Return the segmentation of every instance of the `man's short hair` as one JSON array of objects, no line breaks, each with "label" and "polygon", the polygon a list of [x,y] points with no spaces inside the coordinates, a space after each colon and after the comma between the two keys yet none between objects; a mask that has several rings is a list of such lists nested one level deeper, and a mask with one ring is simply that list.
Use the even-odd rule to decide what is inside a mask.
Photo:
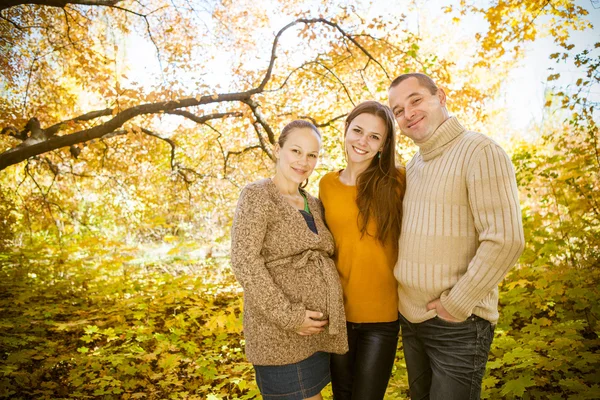
[{"label": "man's short hair", "polygon": [[420,73],[407,73],[399,76],[393,80],[388,89],[388,90],[400,84],[401,82],[410,78],[415,78],[419,81],[420,85],[428,89],[432,95],[437,93],[438,89],[437,85],[434,82],[430,77],[424,74]]}]

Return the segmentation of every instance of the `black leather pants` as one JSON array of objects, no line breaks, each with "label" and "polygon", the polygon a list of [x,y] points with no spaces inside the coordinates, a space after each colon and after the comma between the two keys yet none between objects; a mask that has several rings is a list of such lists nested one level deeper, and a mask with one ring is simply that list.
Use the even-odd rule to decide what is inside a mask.
[{"label": "black leather pants", "polygon": [[332,387],[335,400],[383,400],[395,358],[398,340],[399,326],[399,321],[382,323],[355,323],[347,322],[349,352],[343,355],[331,354],[331,367]]}]

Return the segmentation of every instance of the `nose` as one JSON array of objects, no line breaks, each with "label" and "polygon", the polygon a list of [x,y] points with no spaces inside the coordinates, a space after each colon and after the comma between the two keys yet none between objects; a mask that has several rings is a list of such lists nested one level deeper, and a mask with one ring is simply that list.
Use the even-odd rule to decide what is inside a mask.
[{"label": "nose", "polygon": [[308,155],[301,157],[299,160],[300,165],[303,166],[307,166],[309,163]]},{"label": "nose", "polygon": [[366,145],[368,141],[367,139],[367,135],[365,134],[363,134],[360,138],[358,142],[358,143],[362,145]]},{"label": "nose", "polygon": [[404,111],[406,120],[409,120],[413,118],[415,114],[414,109],[409,107],[406,107]]}]

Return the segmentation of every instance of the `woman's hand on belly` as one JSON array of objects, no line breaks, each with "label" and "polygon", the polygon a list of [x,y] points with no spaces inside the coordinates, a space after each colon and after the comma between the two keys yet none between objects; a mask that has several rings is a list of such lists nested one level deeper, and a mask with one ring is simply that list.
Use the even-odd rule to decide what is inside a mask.
[{"label": "woman's hand on belly", "polygon": [[319,319],[323,317],[323,313],[315,311],[306,310],[304,320],[302,324],[295,332],[303,336],[308,336],[322,332],[324,330],[324,326],[328,324],[328,319],[322,320]]}]

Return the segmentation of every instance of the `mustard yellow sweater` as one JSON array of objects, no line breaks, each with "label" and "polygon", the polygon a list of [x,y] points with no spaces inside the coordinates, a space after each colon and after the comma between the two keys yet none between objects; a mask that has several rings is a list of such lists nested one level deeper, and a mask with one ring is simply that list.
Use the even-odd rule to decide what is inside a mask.
[{"label": "mustard yellow sweater", "polygon": [[435,310],[427,310],[427,303],[439,297],[446,310],[456,318],[463,320],[474,314],[495,323],[498,318],[498,284],[517,260],[524,248],[524,239],[515,173],[510,159],[498,144],[483,134],[467,130],[453,117],[443,123],[425,143],[419,144],[419,151],[407,166],[407,190],[404,198],[402,229],[399,244],[399,256],[395,270],[399,285],[399,310],[410,322],[417,323],[435,317]]},{"label": "mustard yellow sweater", "polygon": [[358,208],[356,204],[357,186],[346,186],[339,181],[339,172],[333,172],[326,175],[321,179],[319,196],[325,209],[325,220],[334,238],[335,244],[334,260],[342,283],[346,316],[347,321],[358,323],[387,322],[395,321],[398,317],[397,302],[397,283],[392,272],[397,258],[397,245],[390,240],[384,247],[374,236],[376,232],[375,222],[370,221],[366,229],[370,235],[361,236],[358,224]]}]

